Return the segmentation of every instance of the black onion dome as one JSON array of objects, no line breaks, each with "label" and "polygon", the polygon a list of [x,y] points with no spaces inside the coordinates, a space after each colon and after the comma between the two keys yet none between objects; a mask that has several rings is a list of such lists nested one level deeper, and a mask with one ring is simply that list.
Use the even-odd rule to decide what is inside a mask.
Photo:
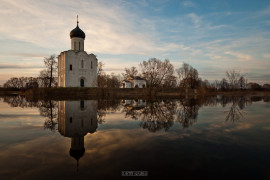
[{"label": "black onion dome", "polygon": [[85,151],[84,147],[83,149],[78,150],[70,149],[70,150],[69,154],[70,152],[70,156],[71,156],[77,160],[77,161],[84,155]]},{"label": "black onion dome", "polygon": [[77,27],[73,29],[70,33],[70,38],[77,37],[85,39],[85,34],[79,27],[77,23]]}]

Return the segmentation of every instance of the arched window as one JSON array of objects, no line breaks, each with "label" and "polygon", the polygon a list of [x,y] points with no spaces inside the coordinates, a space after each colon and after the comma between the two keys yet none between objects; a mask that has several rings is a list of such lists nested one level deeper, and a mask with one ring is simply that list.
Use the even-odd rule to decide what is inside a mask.
[{"label": "arched window", "polygon": [[70,71],[72,71],[72,65],[70,63]]},{"label": "arched window", "polygon": [[83,110],[84,108],[84,101],[80,101],[80,109]]},{"label": "arched window", "polygon": [[93,66],[92,65],[92,60],[91,63],[91,70]]},{"label": "arched window", "polygon": [[80,49],[80,41],[79,43],[79,51]]},{"label": "arched window", "polygon": [[81,60],[81,68],[84,68],[84,62],[85,61]]},{"label": "arched window", "polygon": [[84,79],[81,79],[80,82],[80,87],[84,87]]},{"label": "arched window", "polygon": [[74,50],[76,50],[76,42],[74,42]]},{"label": "arched window", "polygon": [[70,122],[71,124],[72,122],[72,118],[71,116],[69,120]]}]

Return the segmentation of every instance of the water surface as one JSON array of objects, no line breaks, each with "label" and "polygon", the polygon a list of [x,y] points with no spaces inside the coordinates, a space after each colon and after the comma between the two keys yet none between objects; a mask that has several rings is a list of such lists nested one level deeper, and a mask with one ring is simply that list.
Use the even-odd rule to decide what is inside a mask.
[{"label": "water surface", "polygon": [[148,178],[165,177],[169,179],[176,177],[183,179],[226,179],[230,178],[269,179],[270,161],[270,126],[269,97],[214,97],[203,99],[194,98],[186,99],[157,101],[129,100],[99,101],[95,100],[73,101],[43,101],[31,102],[19,96],[9,96],[0,98],[0,179],[101,179],[111,177],[120,178],[123,171],[147,171]]}]

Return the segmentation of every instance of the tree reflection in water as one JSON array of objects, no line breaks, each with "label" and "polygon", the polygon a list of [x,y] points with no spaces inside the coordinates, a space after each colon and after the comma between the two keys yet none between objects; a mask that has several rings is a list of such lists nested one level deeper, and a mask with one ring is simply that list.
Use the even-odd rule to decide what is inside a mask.
[{"label": "tree reflection in water", "polygon": [[40,114],[41,115],[45,117],[46,117],[44,124],[44,128],[47,129],[52,130],[50,131],[55,131],[57,128],[58,121],[57,116],[58,109],[57,106],[57,102],[55,101],[49,100],[45,101],[47,100],[43,101],[40,101],[38,108],[39,108]]},{"label": "tree reflection in water", "polygon": [[[151,132],[162,130],[168,131],[174,124],[176,122],[180,123],[183,128],[188,128],[197,122],[198,113],[200,106],[217,106],[219,103],[223,108],[232,103],[228,111],[225,111],[225,121],[235,122],[245,118],[245,113],[244,108],[249,104],[255,101],[262,101],[268,102],[270,98],[264,97],[259,97],[253,96],[249,97],[239,96],[211,96],[213,97],[199,98],[194,97],[190,98],[183,98],[175,100],[148,100],[148,101],[140,99],[130,100],[98,100],[97,115],[98,124],[105,123],[106,114],[110,113],[114,113],[117,111],[122,111],[126,116],[135,120],[140,120],[140,127],[148,130]],[[38,107],[41,115],[45,117],[44,128],[54,131],[57,129],[58,119],[58,115],[57,102],[51,100],[29,101],[20,96],[6,96],[2,99],[13,107]]]},{"label": "tree reflection in water", "polygon": [[228,121],[235,122],[240,120],[243,119],[245,120],[245,116],[243,116],[247,113],[243,110],[246,106],[247,105],[247,101],[245,97],[231,97],[231,100],[232,104],[228,111],[226,111],[224,112],[228,115],[226,115],[225,120]]},{"label": "tree reflection in water", "polygon": [[200,103],[197,99],[193,98],[191,99],[184,99],[180,100],[176,113],[176,121],[180,123],[181,124],[183,128],[187,128],[193,124],[196,123],[198,114],[198,111],[200,107],[199,103]]},{"label": "tree reflection in water", "polygon": [[141,100],[123,100],[124,104],[123,112],[124,112],[126,117],[130,117],[136,120],[140,119],[141,121],[140,125],[143,129],[147,129],[151,132],[155,132],[163,129],[166,131],[168,131],[175,121],[181,123],[183,128],[187,128],[195,122],[197,118],[199,107],[198,102],[194,99],[182,99],[178,101],[176,100],[166,100],[158,101],[152,102],[154,101],[149,101],[142,106]]}]

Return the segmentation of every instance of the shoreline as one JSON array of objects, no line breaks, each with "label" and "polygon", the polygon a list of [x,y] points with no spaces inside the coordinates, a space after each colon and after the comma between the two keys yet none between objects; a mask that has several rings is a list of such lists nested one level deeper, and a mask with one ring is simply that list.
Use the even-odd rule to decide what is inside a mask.
[{"label": "shoreline", "polygon": [[176,88],[163,89],[159,88],[145,88],[141,89],[141,88],[132,89],[112,88],[40,88],[36,89],[30,89],[23,93],[18,93],[25,96],[29,99],[58,99],[56,100],[66,99],[124,99],[166,99],[190,97],[194,97],[215,96],[219,95],[226,96],[270,96],[270,91],[253,91],[249,90],[237,91],[213,91],[215,92],[201,91],[187,90]]},{"label": "shoreline", "polygon": [[230,91],[205,91],[193,90],[191,89],[187,90],[176,88],[163,89],[161,88],[151,88],[153,89],[147,88],[142,89],[140,88],[133,89],[111,88],[37,88],[35,89],[30,89],[25,92],[15,91],[0,91],[0,96],[7,95],[23,95],[27,97],[25,98],[32,99],[53,99],[58,100],[93,99],[169,99],[191,97],[189,98],[196,97],[215,96],[219,95],[224,96],[270,96],[270,91],[263,90],[261,91],[244,90]]}]

